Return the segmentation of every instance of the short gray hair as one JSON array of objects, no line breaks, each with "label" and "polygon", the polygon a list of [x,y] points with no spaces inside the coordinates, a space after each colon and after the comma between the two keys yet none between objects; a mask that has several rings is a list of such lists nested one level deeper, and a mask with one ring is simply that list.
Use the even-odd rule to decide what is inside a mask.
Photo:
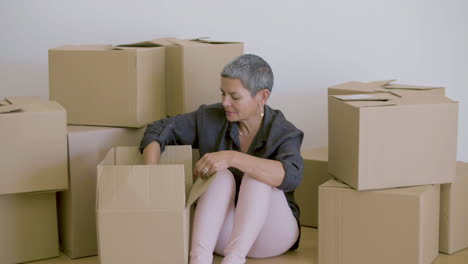
[{"label": "short gray hair", "polygon": [[235,78],[240,80],[245,88],[250,92],[252,96],[256,95],[260,90],[265,89],[272,91],[274,79],[272,70],[268,63],[263,59],[257,55],[249,54],[245,54],[236,58],[232,61],[227,64],[223,69],[221,73],[221,77],[231,78]]}]

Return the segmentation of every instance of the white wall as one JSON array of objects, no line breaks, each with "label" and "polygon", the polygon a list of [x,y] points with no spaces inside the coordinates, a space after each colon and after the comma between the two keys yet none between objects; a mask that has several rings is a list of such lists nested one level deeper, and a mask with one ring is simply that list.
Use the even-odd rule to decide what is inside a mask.
[{"label": "white wall", "polygon": [[47,49],[65,44],[118,44],[169,36],[188,38],[206,36],[219,40],[243,41],[246,45],[245,51],[263,56],[272,65],[276,80],[270,103],[273,107],[282,109],[286,116],[307,134],[303,147],[310,148],[327,144],[326,110],[326,87],[349,80],[368,81],[396,78],[402,83],[445,86],[450,97],[460,102],[458,159],[468,161],[468,92],[464,91],[468,80],[468,0],[375,0],[243,1],[183,1],[171,0],[149,1],[84,0],[76,1],[50,0],[35,1],[17,0],[1,0],[0,5],[0,95],[37,95],[48,98],[48,82]]}]

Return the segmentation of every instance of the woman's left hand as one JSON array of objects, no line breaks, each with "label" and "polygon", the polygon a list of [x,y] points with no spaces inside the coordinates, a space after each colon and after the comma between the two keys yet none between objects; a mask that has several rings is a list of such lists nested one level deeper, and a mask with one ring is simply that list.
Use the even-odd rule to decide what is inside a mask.
[{"label": "woman's left hand", "polygon": [[221,151],[210,153],[205,154],[196,164],[194,170],[194,174],[198,177],[200,177],[205,180],[217,173],[219,171],[229,168],[234,157],[236,151],[226,150],[225,151]]}]

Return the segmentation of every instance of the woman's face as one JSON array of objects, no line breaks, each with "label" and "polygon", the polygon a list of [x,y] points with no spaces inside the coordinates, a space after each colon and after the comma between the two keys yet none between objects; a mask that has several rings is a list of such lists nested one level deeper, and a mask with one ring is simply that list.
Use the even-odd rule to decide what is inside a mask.
[{"label": "woman's face", "polygon": [[252,97],[249,91],[244,87],[239,79],[222,77],[221,82],[222,103],[224,107],[226,113],[226,117],[229,122],[235,122],[247,120],[257,116],[257,119],[260,115],[260,106],[263,107],[264,103],[260,92],[256,95]]}]

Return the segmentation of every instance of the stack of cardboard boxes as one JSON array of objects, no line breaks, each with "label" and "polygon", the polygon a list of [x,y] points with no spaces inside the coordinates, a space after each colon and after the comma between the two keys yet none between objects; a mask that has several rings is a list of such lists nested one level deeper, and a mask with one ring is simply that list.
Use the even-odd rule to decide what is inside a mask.
[{"label": "stack of cardboard boxes", "polygon": [[44,100],[38,97],[8,97],[0,101],[0,125],[1,129],[0,146],[1,163],[0,192],[0,263],[18,263],[59,256],[56,203],[56,191],[67,189],[67,144],[66,113],[64,108],[57,103]]},{"label": "stack of cardboard boxes", "polygon": [[[155,168],[144,166],[136,147],[130,149],[113,147],[120,146],[138,146],[147,124],[165,117],[194,111],[199,105],[219,102],[220,73],[224,65],[243,53],[243,43],[207,41],[202,39],[184,40],[173,38],[164,38],[124,45],[85,45],[63,46],[49,50],[50,97],[65,107],[68,117],[69,190],[58,195],[60,242],[63,251],[72,258],[91,256],[100,253],[101,263],[114,263],[119,258],[122,264],[130,261],[120,257],[119,253],[151,259],[148,254],[156,255],[154,246],[135,249],[145,243],[151,243],[142,238],[129,243],[128,237],[115,235],[146,230],[142,221],[150,221],[154,227],[155,218],[174,220],[172,224],[185,223],[183,210],[184,206],[175,203],[181,199],[185,202],[185,193],[190,190],[192,153],[190,148],[168,149],[163,156],[173,168],[163,166]],[[132,212],[135,222],[129,225],[119,225],[115,214],[125,218],[125,210]],[[177,232],[171,229],[155,229],[150,232]],[[164,175],[171,176],[174,182],[164,179]],[[162,196],[161,185],[168,188]],[[187,187],[181,192],[178,184]],[[177,263],[162,257],[165,262]],[[124,176],[130,174],[141,178],[129,177]],[[102,162],[97,173],[95,167]],[[128,247],[122,251],[119,245]],[[99,221],[96,223],[96,208]],[[149,216],[138,219],[138,215]],[[185,165],[190,161],[190,169]],[[155,239],[163,239],[159,234]],[[109,187],[120,186],[115,189]]]},{"label": "stack of cardboard boxes", "polygon": [[[304,179],[315,177],[321,181],[332,178],[318,187],[316,183],[299,188],[299,203],[308,189],[308,197],[318,196],[319,263],[432,263],[439,251],[449,253],[468,247],[468,239],[457,234],[467,229],[466,212],[462,204],[466,204],[468,196],[456,190],[468,187],[466,182],[467,172],[464,163],[456,163],[458,103],[445,97],[443,88],[390,84],[391,81],[365,83],[351,82],[329,87],[329,139],[328,160],[317,155],[309,155],[320,150],[303,152],[305,163]],[[303,210],[313,210],[310,206],[303,204]],[[329,169],[319,168],[318,164]]]}]

